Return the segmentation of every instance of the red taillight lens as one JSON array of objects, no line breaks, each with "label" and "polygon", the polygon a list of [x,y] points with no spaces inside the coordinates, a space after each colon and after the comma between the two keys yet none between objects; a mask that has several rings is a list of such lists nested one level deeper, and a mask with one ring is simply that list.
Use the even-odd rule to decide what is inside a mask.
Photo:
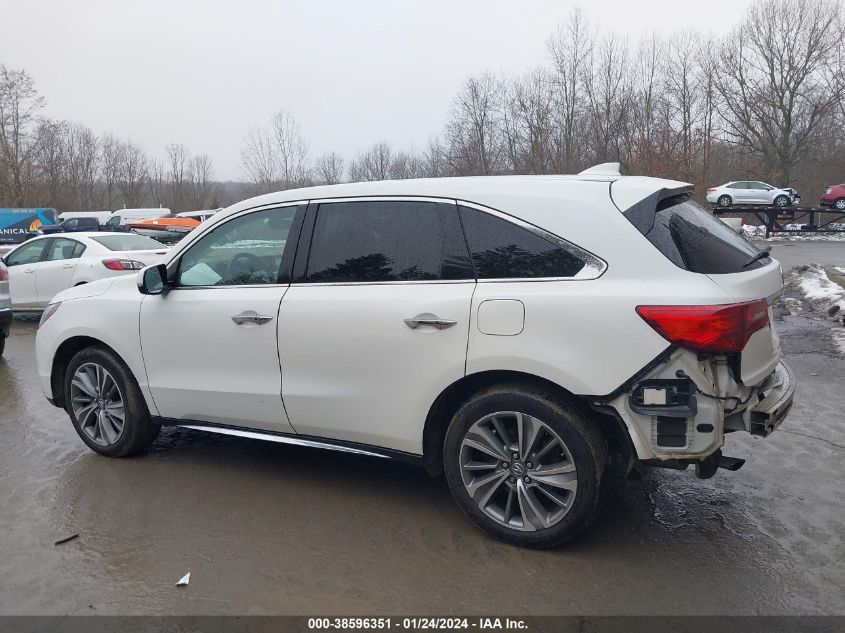
[{"label": "red taillight lens", "polygon": [[8,270],[4,264],[0,263],[0,281],[8,281],[9,277]]},{"label": "red taillight lens", "polygon": [[729,353],[742,351],[752,334],[769,324],[767,301],[763,299],[746,303],[709,306],[637,306],[637,312],[649,325],[670,342],[684,348],[711,353]]},{"label": "red taillight lens", "polygon": [[711,188],[706,191],[709,193],[711,193],[716,191],[716,188]]},{"label": "red taillight lens", "polygon": [[105,267],[111,270],[121,271],[126,270],[139,270],[145,267],[144,263],[134,260],[115,258],[110,259],[103,259],[102,262]]}]

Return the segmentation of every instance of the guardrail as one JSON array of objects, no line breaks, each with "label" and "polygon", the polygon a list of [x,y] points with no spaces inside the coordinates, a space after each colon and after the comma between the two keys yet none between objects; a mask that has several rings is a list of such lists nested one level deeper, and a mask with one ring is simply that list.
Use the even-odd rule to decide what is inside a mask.
[{"label": "guardrail", "polygon": [[[736,205],[728,207],[713,207],[713,213],[718,216],[729,214],[753,214],[765,227],[767,237],[774,233],[836,233],[843,231],[838,228],[832,228],[833,224],[845,223],[845,211],[815,207],[780,207],[760,205]],[[820,213],[826,215],[823,223],[818,223]],[[786,228],[787,225],[799,224],[802,228]]]}]

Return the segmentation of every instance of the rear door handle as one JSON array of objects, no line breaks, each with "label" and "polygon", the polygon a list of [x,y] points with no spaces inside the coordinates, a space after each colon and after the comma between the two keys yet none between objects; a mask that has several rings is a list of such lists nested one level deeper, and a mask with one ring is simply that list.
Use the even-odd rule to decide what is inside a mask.
[{"label": "rear door handle", "polygon": [[270,321],[274,318],[271,316],[260,315],[255,313],[244,313],[230,317],[236,325],[241,325],[245,323],[252,323],[261,325]]},{"label": "rear door handle", "polygon": [[449,319],[445,319],[432,315],[425,314],[410,318],[404,319],[405,324],[411,329],[415,329],[421,326],[430,326],[440,330],[449,328],[455,325],[457,321]]},{"label": "rear door handle", "polygon": [[75,267],[75,264],[68,264],[62,266],[62,269],[70,269]]}]

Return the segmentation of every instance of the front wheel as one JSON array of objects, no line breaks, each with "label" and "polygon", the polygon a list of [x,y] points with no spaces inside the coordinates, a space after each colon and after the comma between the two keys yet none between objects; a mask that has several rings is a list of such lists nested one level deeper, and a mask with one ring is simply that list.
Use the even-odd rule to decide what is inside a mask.
[{"label": "front wheel", "polygon": [[778,208],[783,208],[788,206],[790,202],[788,197],[784,195],[780,195],[775,198],[774,202],[775,206],[780,207]]},{"label": "front wheel", "polygon": [[837,200],[836,200],[834,204],[835,209],[839,211],[845,211],[845,198],[841,198]]},{"label": "front wheel", "polygon": [[491,387],[480,392],[463,404],[453,418],[444,442],[444,468],[448,484],[455,499],[464,512],[480,526],[501,540],[518,545],[537,548],[555,547],[573,539],[589,526],[599,511],[608,459],[607,445],[597,429],[568,404],[554,396],[535,388],[514,384]]},{"label": "front wheel", "polygon": [[144,450],[154,441],[161,427],[151,421],[149,412],[138,385],[129,369],[119,357],[106,347],[96,346],[83,349],[70,360],[65,376],[64,394],[66,409],[79,436],[92,450],[109,457],[124,457]]},{"label": "front wheel", "polygon": [[723,195],[718,198],[717,202],[717,206],[722,207],[727,207],[731,206],[732,202],[731,197],[727,195]]}]

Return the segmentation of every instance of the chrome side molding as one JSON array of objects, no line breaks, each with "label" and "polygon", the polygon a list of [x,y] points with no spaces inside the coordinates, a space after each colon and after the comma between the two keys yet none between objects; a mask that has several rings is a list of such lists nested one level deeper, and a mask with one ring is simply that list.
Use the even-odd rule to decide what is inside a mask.
[{"label": "chrome side molding", "polygon": [[391,459],[390,455],[336,443],[326,440],[306,439],[289,435],[270,433],[219,426],[210,426],[195,424],[176,424],[172,426],[215,433],[287,444],[311,447],[382,458]]}]

